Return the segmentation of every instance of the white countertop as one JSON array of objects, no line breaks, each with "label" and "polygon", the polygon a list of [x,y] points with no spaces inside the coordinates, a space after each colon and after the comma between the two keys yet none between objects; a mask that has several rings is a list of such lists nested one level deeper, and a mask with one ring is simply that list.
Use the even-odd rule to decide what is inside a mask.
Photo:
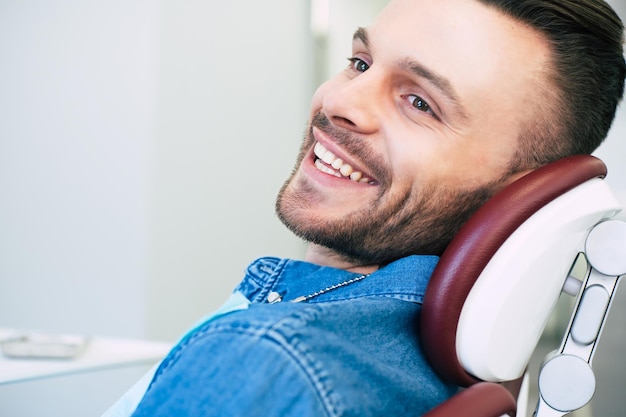
[{"label": "white countertop", "polygon": [[[125,339],[91,337],[84,351],[73,359],[47,359],[13,358],[0,354],[0,384],[4,384],[33,379],[90,371],[126,366],[141,365],[149,365],[162,359],[172,347],[172,343]],[[6,339],[21,333],[15,330],[0,328],[0,340]]]}]

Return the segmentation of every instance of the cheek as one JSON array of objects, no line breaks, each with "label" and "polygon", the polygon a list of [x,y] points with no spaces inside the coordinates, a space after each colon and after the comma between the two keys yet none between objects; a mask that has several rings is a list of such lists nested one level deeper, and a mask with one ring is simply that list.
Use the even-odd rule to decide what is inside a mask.
[{"label": "cheek", "polygon": [[396,131],[387,133],[388,136],[394,139],[386,141],[386,153],[389,165],[393,168],[395,181],[408,182],[422,181],[445,169],[446,161],[446,154],[449,153],[440,137],[435,133],[430,131],[416,132],[410,130],[406,132]]},{"label": "cheek", "polygon": [[420,138],[412,142],[391,145],[389,157],[394,171],[394,181],[399,188],[410,188],[419,193],[422,190],[435,187],[450,188],[472,188],[482,184],[494,174],[493,160],[485,150],[478,147],[463,145],[464,140],[460,138],[452,139],[434,135],[422,134]]}]

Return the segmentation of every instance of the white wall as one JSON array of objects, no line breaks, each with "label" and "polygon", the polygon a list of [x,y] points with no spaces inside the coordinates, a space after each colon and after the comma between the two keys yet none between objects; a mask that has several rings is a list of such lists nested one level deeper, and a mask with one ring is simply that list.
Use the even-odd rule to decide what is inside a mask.
[{"label": "white wall", "polygon": [[[274,197],[290,172],[304,131],[313,87],[312,51],[308,1],[264,0],[203,1],[199,0],[115,0],[104,2],[27,0],[0,2],[0,326],[127,337],[144,337],[173,340],[203,315],[219,305],[243,275],[244,268],[255,257],[265,255],[301,257],[304,245],[284,228],[274,215]],[[67,405],[74,401],[75,415],[86,415],[114,399],[133,380],[117,376],[104,380],[101,372],[92,376],[56,379],[71,398],[49,398],[24,408],[33,392],[49,392],[49,382],[0,387],[0,415],[67,415]]]},{"label": "white wall", "polygon": [[26,2],[2,1],[0,5],[0,155],[0,326],[127,335],[142,335],[145,304],[143,293],[146,276],[147,227],[146,216],[150,199],[151,161],[154,145],[156,113],[159,7],[150,0],[95,2],[64,0],[52,2],[31,0]]},{"label": "white wall", "polygon": [[313,89],[308,2],[286,0],[186,1],[119,0],[103,2],[29,0],[24,2],[0,2],[0,115],[0,326],[173,339],[202,315],[216,307],[238,281],[248,262],[260,255],[301,256],[302,244],[285,230],[274,216],[274,197],[290,171],[304,130],[310,96]]},{"label": "white wall", "polygon": [[281,225],[274,213],[274,199],[280,187],[292,169],[307,121],[309,100],[313,90],[312,56],[307,2],[287,0],[259,1],[238,1],[220,3],[201,1],[163,2],[160,37],[159,84],[153,170],[155,174],[149,212],[148,295],[151,301],[147,310],[148,334],[155,337],[177,336],[184,328],[221,303],[243,276],[243,270],[254,258],[265,255],[301,257],[304,246]]}]

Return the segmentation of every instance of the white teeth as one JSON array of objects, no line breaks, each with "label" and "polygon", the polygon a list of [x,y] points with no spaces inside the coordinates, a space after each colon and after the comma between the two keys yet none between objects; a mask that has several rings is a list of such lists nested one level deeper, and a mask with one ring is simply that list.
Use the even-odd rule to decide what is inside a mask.
[{"label": "white teeth", "polygon": [[319,158],[327,164],[331,165],[332,163],[335,159],[335,155],[331,152],[329,151],[325,151],[321,157]]},{"label": "white teeth", "polygon": [[341,174],[325,165],[324,164],[319,158],[315,162],[315,166],[321,171],[334,176],[341,178]]},{"label": "white teeth", "polygon": [[319,158],[315,162],[315,166],[321,171],[334,176],[342,178],[347,178],[355,182],[372,183],[371,179],[364,177],[362,173],[354,170],[352,166],[346,163],[340,158],[338,158],[331,152],[318,142],[314,145],[314,154]]},{"label": "white teeth", "polygon": [[314,147],[314,152],[316,156],[320,157],[321,154],[325,153],[326,150],[325,149],[319,142],[317,142]]},{"label": "white teeth", "polygon": [[341,166],[339,170],[341,174],[345,177],[349,177],[353,172],[353,168],[348,164],[345,164]]}]

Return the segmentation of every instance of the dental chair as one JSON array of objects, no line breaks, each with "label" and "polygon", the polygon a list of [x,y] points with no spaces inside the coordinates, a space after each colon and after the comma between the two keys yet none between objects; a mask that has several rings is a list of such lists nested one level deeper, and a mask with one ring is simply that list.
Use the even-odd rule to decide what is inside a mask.
[{"label": "dental chair", "polygon": [[[496,417],[504,415],[526,417],[528,398],[528,364],[561,293],[566,293],[575,297],[573,312],[560,348],[546,358],[539,372],[538,385],[538,402],[533,416],[562,416],[582,407],[590,401],[596,388],[592,361],[620,276],[626,274],[626,222],[614,219],[622,208],[604,180],[607,170],[603,162],[592,156],[582,155],[563,159],[535,170],[511,184],[493,197],[468,220],[444,252],[426,290],[420,322],[423,348],[434,369],[446,380],[462,387],[458,394],[428,413],[426,417]],[[572,276],[572,266],[582,258],[586,269],[582,280]]]}]

